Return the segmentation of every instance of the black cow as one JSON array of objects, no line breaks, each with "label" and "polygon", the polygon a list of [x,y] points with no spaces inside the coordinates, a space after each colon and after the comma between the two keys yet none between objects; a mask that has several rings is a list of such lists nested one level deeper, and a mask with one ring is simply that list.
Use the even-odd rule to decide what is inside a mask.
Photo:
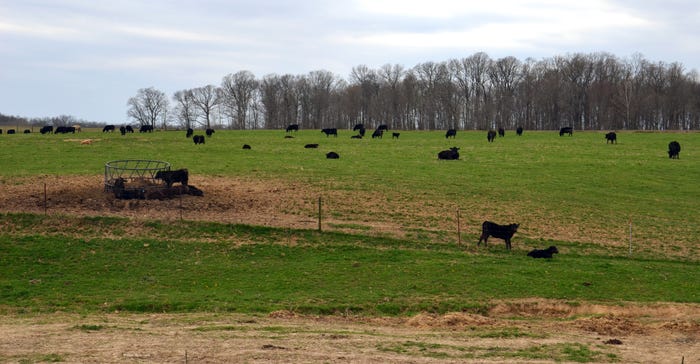
[{"label": "black cow", "polygon": [[64,126],[60,126],[55,129],[54,134],[60,134],[71,133],[75,133],[76,129],[77,128],[70,126],[72,127]]},{"label": "black cow", "polygon": [[681,148],[680,144],[676,141],[671,141],[668,146],[669,150],[668,149],[669,158],[674,159],[679,159],[679,154],[681,150]]},{"label": "black cow", "polygon": [[559,135],[562,136],[565,134],[567,134],[570,136],[572,136],[573,132],[573,128],[571,127],[562,127],[559,132]]},{"label": "black cow", "polygon": [[360,136],[363,137],[365,136],[366,131],[367,130],[363,127],[358,130]]},{"label": "black cow", "polygon": [[156,179],[161,179],[166,183],[167,187],[171,187],[174,182],[180,182],[183,186],[187,186],[188,182],[188,169],[178,169],[180,170],[168,171],[158,171],[154,177]]},{"label": "black cow", "polygon": [[387,131],[389,130],[388,125],[384,124],[382,124],[377,127],[377,130]]},{"label": "black cow", "polygon": [[457,147],[453,147],[448,150],[444,150],[438,153],[438,159],[443,160],[458,160],[459,158],[459,151],[458,153],[459,148]]},{"label": "black cow", "polygon": [[3,132],[2,128],[1,130],[0,128],[0,134],[4,133]]},{"label": "black cow", "polygon": [[191,128],[187,128],[186,134],[186,138],[188,138],[192,137],[194,130]]},{"label": "black cow", "polygon": [[102,130],[103,134],[105,132],[114,132],[115,128],[115,125],[105,125]]},{"label": "black cow", "polygon": [[125,126],[121,126],[119,129],[122,136],[126,134],[126,128]]},{"label": "black cow", "polygon": [[610,132],[606,134],[605,133],[606,144],[611,143],[617,143],[617,137],[615,132]]},{"label": "black cow", "polygon": [[376,129],[373,133],[371,137],[374,139],[374,138],[378,138],[382,139],[383,138],[383,134],[384,130],[380,129]]},{"label": "black cow", "polygon": [[516,131],[516,135],[518,136],[522,136],[523,130],[523,128],[519,126],[520,127],[517,127]]},{"label": "black cow", "polygon": [[54,126],[46,125],[48,126],[44,126],[40,129],[40,133],[42,134],[46,134],[49,133],[49,134],[53,133],[54,128],[52,127]]},{"label": "black cow", "polygon": [[242,147],[242,149],[249,149],[247,150],[251,149],[251,146],[247,144],[244,144]]},{"label": "black cow", "polygon": [[499,137],[504,137],[505,135],[505,130],[502,128],[498,128],[498,133]]},{"label": "black cow", "polygon": [[15,134],[15,129],[8,129],[7,132],[7,134]]},{"label": "black cow", "polygon": [[517,230],[520,224],[501,225],[488,221],[484,221],[482,225],[482,233],[478,245],[480,244],[483,239],[485,246],[487,245],[487,241],[489,236],[505,240],[507,250],[511,250],[511,239],[514,234]]},{"label": "black cow", "polygon": [[527,255],[533,258],[552,258],[552,255],[556,253],[558,254],[559,252],[556,246],[550,246],[549,248],[542,250],[535,249],[529,252]]},{"label": "black cow", "polygon": [[128,125],[126,125],[126,132],[129,133],[134,133],[134,130],[132,126]]},{"label": "black cow", "polygon": [[331,151],[326,154],[326,158],[329,159],[338,159],[340,158],[338,153]]},{"label": "black cow", "polygon": [[22,132],[25,134],[30,134],[31,132],[31,130],[30,129],[26,129]]},{"label": "black cow", "polygon": [[326,134],[327,137],[331,135],[335,135],[333,136],[337,137],[337,128],[325,128],[321,130],[321,132]]},{"label": "black cow", "polygon": [[286,127],[286,131],[287,133],[293,131],[295,132],[299,130],[299,125],[297,124],[291,124]]},{"label": "black cow", "polygon": [[152,125],[141,125],[139,129],[139,132],[142,133],[149,132],[153,132],[154,129]]},{"label": "black cow", "polygon": [[392,135],[392,139],[398,139],[400,135],[401,134],[397,132],[393,132]]},{"label": "black cow", "polygon": [[492,130],[489,130],[487,133],[487,138],[488,142],[493,142],[495,139],[496,135],[496,131]]},{"label": "black cow", "polygon": [[311,149],[318,148],[319,144],[306,144],[304,147],[304,148]]},{"label": "black cow", "polygon": [[360,129],[365,129],[364,124],[357,124],[353,127],[353,131],[362,130]]},{"label": "black cow", "polygon": [[209,137],[210,137],[215,133],[214,129],[210,128],[208,128],[205,130],[205,134]]},{"label": "black cow", "polygon": [[200,144],[205,144],[205,139],[204,135],[194,135],[192,138],[195,145]]},{"label": "black cow", "polygon": [[134,188],[126,189],[125,186],[126,179],[119,177],[114,181],[114,185],[112,191],[117,199],[145,199],[145,189],[141,188]]},{"label": "black cow", "polygon": [[450,137],[455,138],[456,136],[456,130],[454,129],[449,129],[448,131],[447,129],[446,136],[445,134],[446,139]]}]

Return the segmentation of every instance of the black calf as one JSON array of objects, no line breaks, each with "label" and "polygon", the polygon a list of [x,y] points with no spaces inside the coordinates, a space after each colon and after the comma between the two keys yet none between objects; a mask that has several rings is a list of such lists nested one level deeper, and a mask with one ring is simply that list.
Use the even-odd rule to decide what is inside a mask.
[{"label": "black calf", "polygon": [[550,246],[549,248],[542,250],[535,249],[529,252],[527,255],[533,258],[552,258],[553,254],[558,253],[558,249],[554,246]]}]

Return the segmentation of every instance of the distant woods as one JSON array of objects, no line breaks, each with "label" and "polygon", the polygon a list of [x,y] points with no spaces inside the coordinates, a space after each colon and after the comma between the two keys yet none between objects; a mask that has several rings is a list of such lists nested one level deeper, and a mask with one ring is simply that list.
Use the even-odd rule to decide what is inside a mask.
[{"label": "distant woods", "polygon": [[530,130],[549,130],[567,126],[580,130],[687,130],[700,128],[700,86],[697,71],[687,72],[681,64],[652,63],[639,55],[623,60],[607,53],[575,54],[540,60],[527,59],[522,61],[512,57],[493,59],[483,52],[468,57],[439,63],[425,62],[408,69],[400,65],[385,65],[376,70],[363,65],[353,67],[347,81],[327,71],[313,71],[306,75],[270,74],[258,79],[250,72],[243,71],[223,77],[221,85],[213,85],[178,91],[173,94],[169,117],[159,119],[179,127],[215,126],[234,129],[282,129],[291,124],[299,124],[302,129],[351,128],[360,122],[370,127],[387,123],[391,128],[408,130],[516,128],[520,126]]},{"label": "distant woods", "polygon": [[258,78],[249,71],[241,71],[224,76],[220,84],[180,90],[169,96],[154,87],[141,89],[127,101],[127,115],[132,122],[157,128],[177,127],[182,128],[283,129],[290,124],[298,124],[301,129],[351,128],[360,122],[370,128],[387,123],[391,129],[426,130],[514,129],[519,126],[529,130],[551,130],[570,125],[576,130],[681,130],[700,129],[700,77],[696,71],[687,71],[680,63],[651,62],[639,55],[624,60],[608,53],[574,54],[539,60],[508,57],[493,59],[481,51],[465,58],[421,63],[411,68],[388,64],[376,69],[361,65],[352,68],[346,80],[328,71],[312,71],[305,75],[271,74]]}]

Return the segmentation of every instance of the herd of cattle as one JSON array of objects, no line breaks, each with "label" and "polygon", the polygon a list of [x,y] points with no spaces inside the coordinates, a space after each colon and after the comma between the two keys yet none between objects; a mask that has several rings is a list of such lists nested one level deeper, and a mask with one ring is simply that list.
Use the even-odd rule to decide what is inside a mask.
[{"label": "herd of cattle", "polygon": [[[170,171],[160,171],[155,174],[154,179],[163,181],[165,188],[149,189],[144,187],[132,188],[127,188],[127,180],[118,177],[114,182],[112,190],[116,198],[123,199],[161,199],[184,194],[202,196],[203,192],[197,188],[188,184],[188,171],[184,169]],[[488,238],[492,237],[504,240],[507,250],[511,250],[511,239],[517,231],[519,224],[500,225],[489,221],[484,221],[482,225],[482,232],[477,246],[483,241],[487,246]],[[80,125],[72,126],[43,126],[40,130],[40,134],[60,134],[80,132]],[[554,245],[546,249],[530,251],[527,255],[534,258],[552,258],[553,254],[560,253]],[[438,160],[459,160],[459,147],[452,148],[438,152]],[[677,141],[671,141],[668,146],[669,159],[678,159],[681,147]],[[194,129],[188,128],[186,132],[186,137],[191,138],[196,145],[205,143],[205,135],[194,135]],[[487,142],[493,142],[497,136],[504,137],[506,132],[502,127],[497,130],[487,130]],[[364,138],[366,130],[364,124],[357,124],[352,131],[358,133],[350,137],[354,139]],[[382,138],[384,133],[389,131],[388,125],[381,124],[373,132],[371,138]],[[320,130],[328,137],[338,137],[338,128],[325,128]],[[617,135],[614,131],[604,135],[606,143],[617,143]],[[559,136],[573,135],[573,127],[564,127],[559,130]],[[134,129],[130,125],[118,127],[121,134],[134,133]],[[286,133],[291,133],[299,130],[299,124],[292,124],[286,127]],[[451,129],[446,131],[445,139],[456,138],[457,130]],[[105,133],[113,132],[117,129],[115,125],[105,125],[101,131]],[[144,125],[139,128],[139,133],[153,132],[153,127],[149,125]],[[332,151],[325,154],[328,159],[340,159],[339,154]],[[215,131],[208,127],[205,131],[206,136],[211,137]],[[304,148],[311,149],[318,148],[319,144],[306,144]],[[519,126],[516,130],[516,135],[522,136],[523,128]],[[398,139],[401,133],[393,132],[391,138]],[[14,129],[6,130],[6,134],[16,134]],[[244,144],[242,149],[251,149],[250,145]],[[24,133],[32,133],[27,128]],[[294,138],[288,134],[285,138]],[[177,186],[172,185],[177,182],[181,184]],[[0,134],[4,133],[0,128]]]},{"label": "herd of cattle", "polygon": [[[81,132],[80,125],[74,125],[72,126],[59,126],[55,128],[52,126],[43,126],[40,130],[40,134],[63,134]],[[454,160],[459,159],[458,147],[453,147],[449,149],[438,152],[438,159],[447,160]],[[668,154],[670,159],[679,159],[679,154],[681,150],[680,144],[676,141],[671,141],[668,146]],[[194,145],[205,144],[205,139],[203,135],[194,135],[194,129],[188,128],[186,132],[186,138],[192,138]],[[505,129],[499,128],[496,130],[487,130],[487,141],[492,142],[496,139],[496,135],[503,137],[505,136]],[[380,124],[373,132],[371,136],[373,139],[378,138],[382,138],[384,133],[390,130],[386,124]],[[362,139],[365,135],[366,129],[364,124],[356,124],[352,130],[358,133],[350,137],[354,139]],[[324,128],[320,130],[328,137],[331,136],[338,137],[338,128]],[[606,143],[617,143],[617,135],[614,131],[605,134]],[[119,130],[122,135],[136,132],[131,125],[119,126]],[[568,135],[573,136],[573,127],[561,127],[558,134],[561,136]],[[143,125],[138,128],[140,133],[154,132],[153,125]],[[457,133],[457,129],[450,129],[446,131],[445,139],[456,138]],[[295,132],[300,129],[299,124],[291,124],[286,127],[286,133]],[[102,130],[103,133],[113,132],[118,128],[114,125],[105,125]],[[335,152],[327,153],[327,159],[338,159],[339,155]],[[209,138],[215,133],[214,129],[206,128],[205,133]],[[515,135],[522,136],[523,132],[523,127],[517,127]],[[392,139],[399,139],[400,133],[396,132],[392,132]],[[6,134],[16,134],[16,129],[7,129]],[[31,133],[31,129],[26,129],[22,132],[26,134]],[[245,145],[243,149],[251,149],[250,145]],[[310,145],[306,145],[305,148],[315,148]],[[286,138],[293,138],[287,134]],[[4,131],[0,129],[0,135]]]}]

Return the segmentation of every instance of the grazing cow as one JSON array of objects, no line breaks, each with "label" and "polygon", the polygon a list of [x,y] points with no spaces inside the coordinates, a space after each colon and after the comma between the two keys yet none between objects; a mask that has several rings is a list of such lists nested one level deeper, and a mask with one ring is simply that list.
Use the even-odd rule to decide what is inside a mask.
[{"label": "grazing cow", "polygon": [[3,132],[2,128],[1,130],[0,128],[0,134],[4,133]]},{"label": "grazing cow", "polygon": [[209,137],[211,137],[215,132],[215,130],[211,128],[207,128],[205,131],[205,134]]},{"label": "grazing cow", "polygon": [[194,135],[192,138],[195,145],[200,144],[205,144],[205,139],[203,135]]},{"label": "grazing cow", "polygon": [[498,133],[499,137],[504,137],[505,135],[505,130],[502,128],[498,128]]},{"label": "grazing cow", "polygon": [[15,134],[15,129],[8,129],[7,132],[7,134]]},{"label": "grazing cow", "polygon": [[459,151],[458,153],[459,148],[457,147],[453,147],[448,150],[444,150],[438,153],[438,159],[441,160],[458,160],[459,158]]},{"label": "grazing cow", "polygon": [[359,129],[359,135],[362,137],[364,137],[366,132],[366,129],[363,127]]},{"label": "grazing cow", "polygon": [[153,132],[153,128],[154,129],[152,125],[141,125],[139,131],[141,133],[149,132]]},{"label": "grazing cow", "polygon": [[126,134],[126,128],[125,126],[121,126],[119,129],[122,136]]},{"label": "grazing cow", "polygon": [[573,128],[571,127],[562,127],[559,132],[559,135],[562,136],[565,134],[567,134],[570,136],[572,136],[573,132]]},{"label": "grazing cow", "polygon": [[676,141],[671,141],[668,146],[669,150],[668,149],[669,158],[674,159],[679,159],[679,154],[681,150],[681,148],[680,144]]},{"label": "grazing cow", "polygon": [[331,135],[335,135],[333,136],[337,137],[337,128],[325,128],[321,130],[321,132],[326,134],[327,138],[328,137]]},{"label": "grazing cow", "polygon": [[54,134],[58,134],[75,133],[76,130],[75,127],[61,126],[60,126],[55,129]]},{"label": "grazing cow", "polygon": [[340,158],[338,153],[331,151],[326,154],[326,158],[329,159],[338,159]]},{"label": "grazing cow", "polygon": [[162,180],[166,183],[167,187],[171,187],[174,182],[180,182],[183,186],[187,186],[188,182],[188,169],[178,169],[180,170],[168,171],[158,171],[153,178]]},{"label": "grazing cow", "polygon": [[26,129],[22,132],[25,134],[30,134],[31,132],[31,130],[30,129]]},{"label": "grazing cow", "polygon": [[102,130],[103,134],[105,132],[114,132],[115,128],[115,125],[105,125]]},{"label": "grazing cow", "polygon": [[141,188],[131,189],[126,190],[125,185],[125,179],[120,177],[115,180],[112,188],[115,198],[120,199],[145,199],[145,189]]},{"label": "grazing cow", "polygon": [[392,135],[392,139],[399,139],[400,133],[396,132],[393,132]]},{"label": "grazing cow", "polygon": [[318,148],[319,144],[306,144],[303,148],[310,149]]},{"label": "grazing cow", "polygon": [[286,131],[287,133],[292,131],[297,132],[299,129],[299,125],[297,124],[291,124],[286,127]]},{"label": "grazing cow", "polygon": [[371,137],[372,137],[372,139],[376,138],[380,138],[381,140],[383,137],[383,132],[385,132],[381,129],[376,129],[373,133]]},{"label": "grazing cow", "polygon": [[81,127],[79,124],[75,124],[70,127],[73,129],[73,133],[77,132],[80,133],[81,131]]},{"label": "grazing cow", "polygon": [[42,135],[47,133],[52,134],[54,129],[53,126],[47,125],[48,126],[43,126],[40,130],[40,132]]},{"label": "grazing cow", "polygon": [[360,129],[365,129],[364,124],[356,124],[353,128],[352,130],[355,131],[362,130]]},{"label": "grazing cow", "polygon": [[377,127],[377,130],[387,131],[389,130],[388,125],[384,124],[382,124]]},{"label": "grazing cow", "polygon": [[482,225],[482,233],[478,245],[480,244],[483,239],[485,246],[487,245],[487,241],[489,236],[505,240],[507,250],[511,250],[511,239],[514,234],[517,230],[520,224],[501,225],[488,221],[484,221]]},{"label": "grazing cow", "polygon": [[247,144],[244,144],[242,147],[242,149],[251,149],[251,146]]},{"label": "grazing cow", "polygon": [[449,129],[448,131],[447,129],[446,136],[445,134],[446,139],[450,137],[455,138],[456,136],[456,130],[454,129]]},{"label": "grazing cow", "polygon": [[487,138],[488,142],[493,142],[495,139],[496,135],[496,131],[492,130],[489,130],[487,133]]},{"label": "grazing cow", "polygon": [[615,132],[610,132],[606,134],[605,133],[606,144],[611,143],[617,143],[617,137]]},{"label": "grazing cow", "polygon": [[355,135],[351,136],[351,139],[362,139],[363,137],[364,136],[357,134],[359,135]]},{"label": "grazing cow", "polygon": [[126,132],[129,133],[134,133],[134,130],[132,126],[128,125],[126,125]]},{"label": "grazing cow", "polygon": [[517,127],[516,131],[516,135],[518,136],[522,136],[523,130],[524,129],[520,126],[518,127]]},{"label": "grazing cow", "polygon": [[194,130],[191,128],[187,128],[186,134],[186,138],[188,138],[192,137]]},{"label": "grazing cow", "polygon": [[550,246],[549,248],[541,250],[535,249],[529,252],[527,255],[533,258],[552,258],[553,254],[558,254],[559,252],[556,246]]}]

